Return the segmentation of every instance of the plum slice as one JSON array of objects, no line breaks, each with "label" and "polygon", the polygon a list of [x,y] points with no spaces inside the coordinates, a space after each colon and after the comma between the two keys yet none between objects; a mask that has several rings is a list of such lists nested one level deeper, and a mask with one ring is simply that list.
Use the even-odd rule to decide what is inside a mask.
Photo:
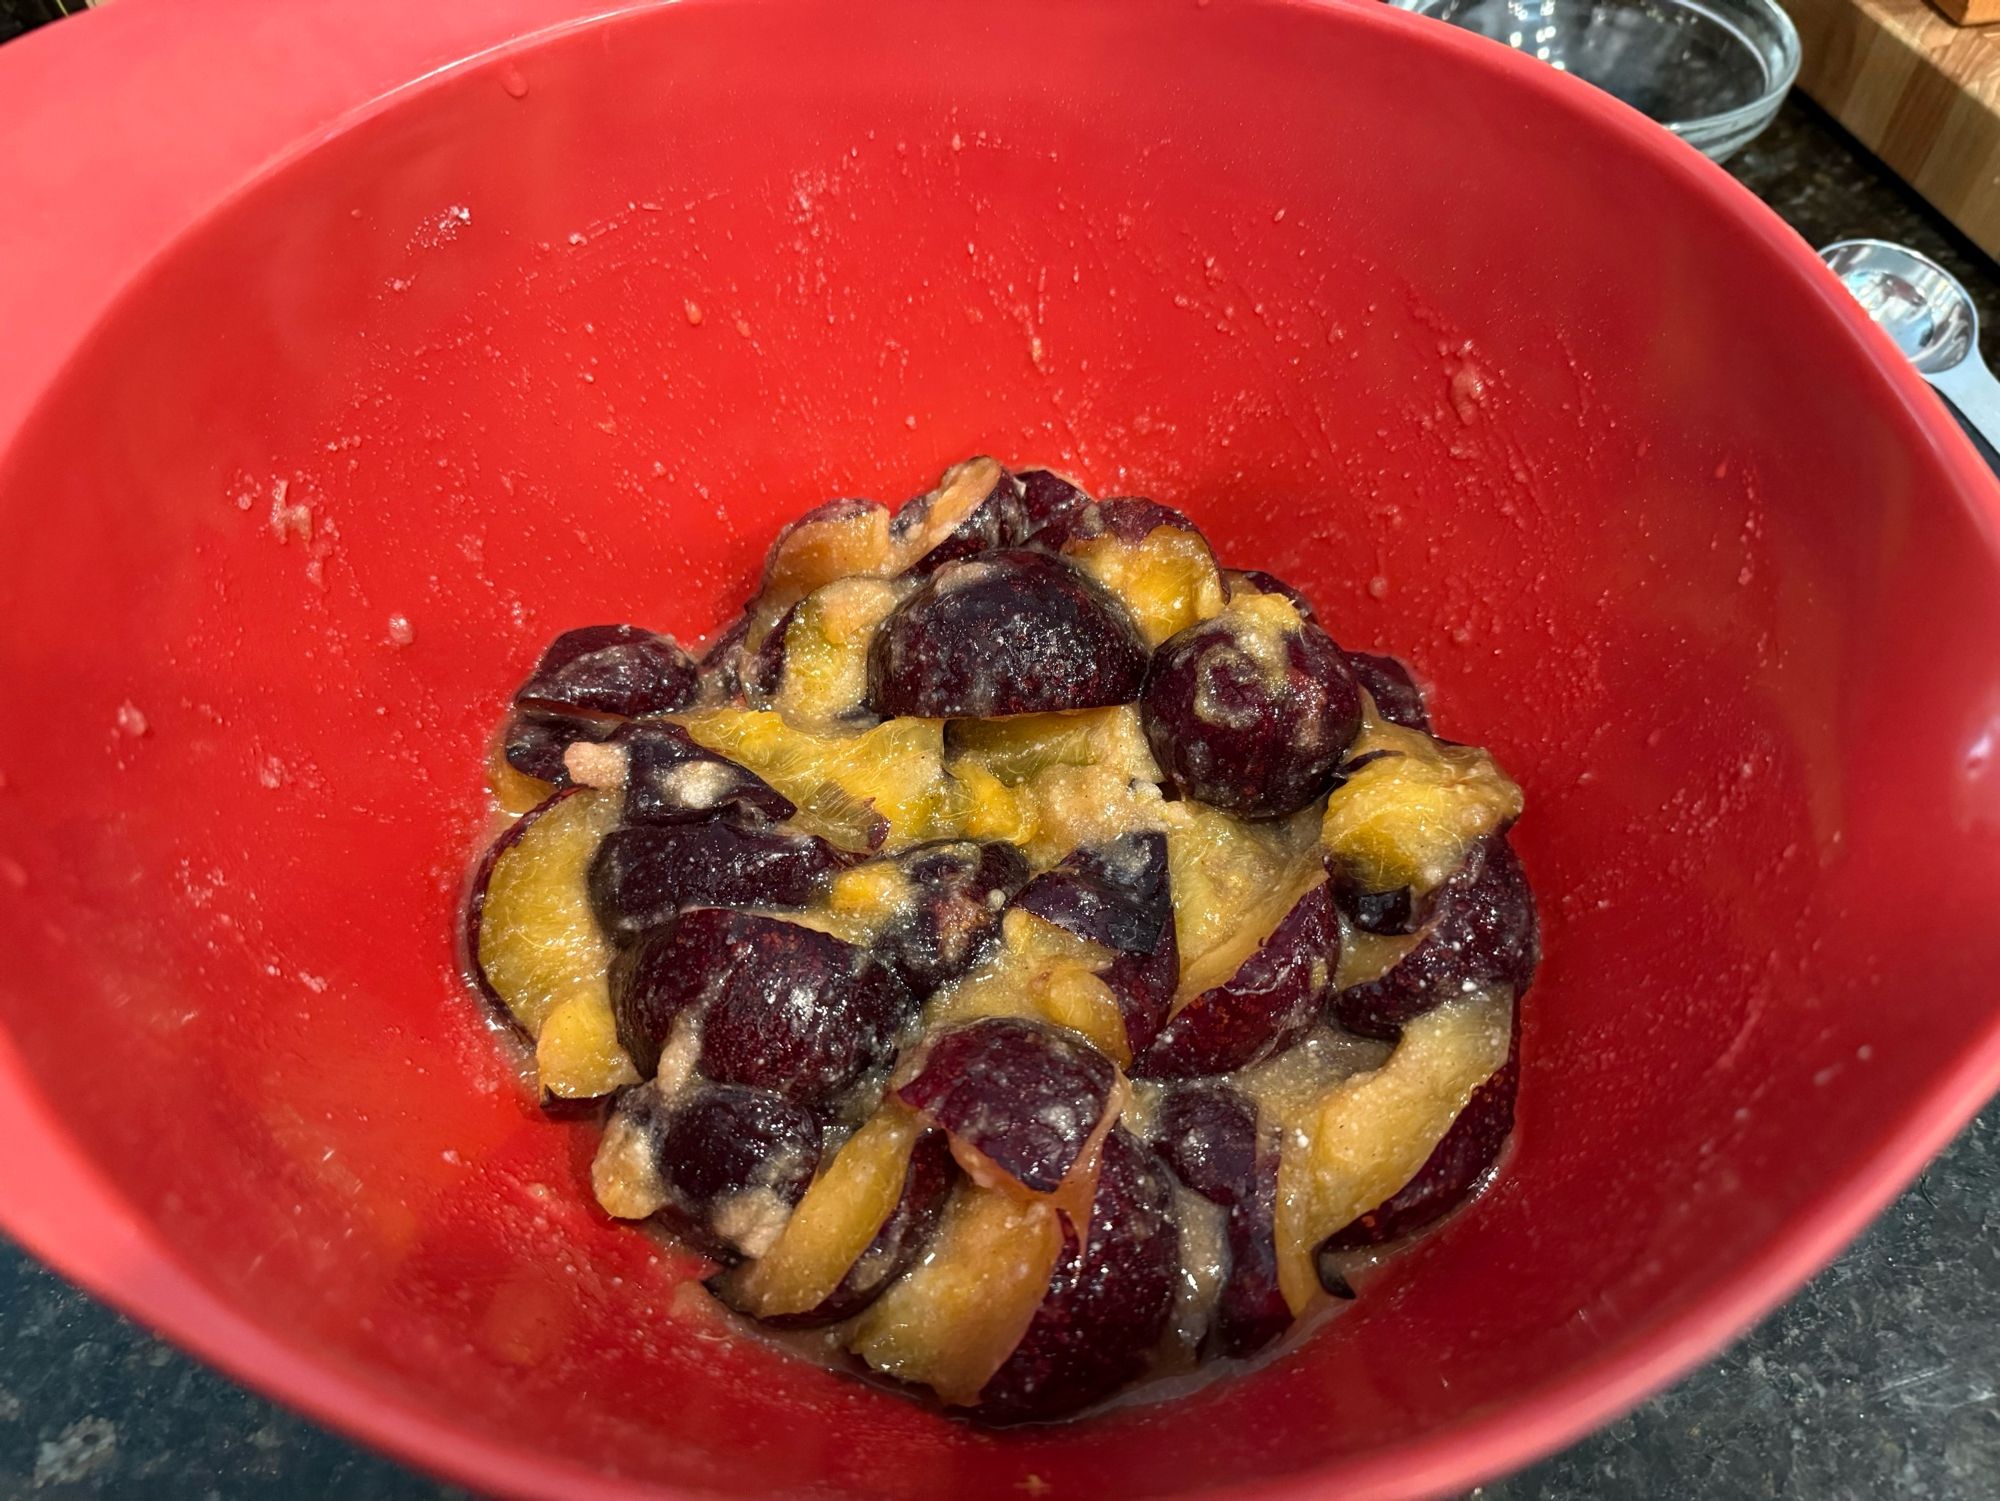
[{"label": "plum slice", "polygon": [[842,849],[855,852],[894,848],[957,832],[957,814],[964,794],[943,766],[943,726],[934,720],[894,718],[857,735],[822,737],[788,726],[778,713],[726,707],[696,711],[681,718],[694,740],[756,772],[797,805],[794,827],[823,837]]},{"label": "plum slice", "polygon": [[969,719],[952,720],[946,727],[945,742],[955,770],[967,762],[975,763],[1010,788],[1028,784],[1053,767],[1102,767],[1134,780],[1158,782],[1161,775],[1147,743],[1136,705],[1116,705],[1099,709],[985,720]]},{"label": "plum slice", "polygon": [[1373,700],[1377,715],[1384,721],[1410,730],[1428,734],[1431,728],[1426,701],[1408,667],[1392,656],[1350,651],[1345,655],[1351,672]]},{"label": "plum slice", "polygon": [[1015,899],[1014,906],[1110,951],[1112,956],[1097,974],[1117,999],[1124,1027],[1124,1058],[1148,1048],[1165,1020],[1181,973],[1169,890],[1166,836],[1156,831],[1142,831],[1072,853],[1055,869],[1035,878]]},{"label": "plum slice", "polygon": [[906,577],[926,578],[942,565],[993,549],[1013,547],[1025,541],[1032,529],[1017,481],[992,458],[974,457],[947,469],[936,489],[907,503],[897,514],[890,530]]},{"label": "plum slice", "polygon": [[1020,471],[1016,476],[1020,489],[1020,500],[1030,537],[1047,531],[1059,538],[1067,532],[1071,518],[1095,502],[1084,490],[1072,481],[1045,469]]},{"label": "plum slice", "polygon": [[742,824],[777,823],[795,816],[795,804],[753,771],[697,742],[683,725],[666,721],[647,721],[625,725],[611,739],[624,751],[624,818],[632,823],[678,823],[722,813]]},{"label": "plum slice", "polygon": [[[1230,600],[1259,595],[1277,595],[1290,602],[1302,620],[1317,624],[1318,618],[1307,596],[1298,588],[1270,573],[1260,570],[1232,570],[1224,571],[1224,580]],[[1349,653],[1350,664],[1355,654]]]},{"label": "plum slice", "polygon": [[790,725],[824,734],[849,733],[876,721],[866,705],[869,651],[876,632],[908,589],[878,578],[856,577],[830,582],[793,606],[769,634],[770,651],[760,654],[757,689]]},{"label": "plum slice", "polygon": [[972,968],[998,946],[1005,903],[1029,878],[1027,859],[1011,843],[966,841],[934,841],[915,846],[894,857],[907,894],[898,911],[876,937],[876,954],[918,995],[927,995]]},{"label": "plum slice", "polygon": [[644,1085],[622,1094],[592,1164],[593,1191],[606,1212],[620,1218],[658,1217],[694,1248],[724,1263],[765,1254],[778,1240],[813,1177],[820,1154],[820,1127],[809,1111],[773,1092],[724,1084],[701,1084],[671,1097]]},{"label": "plum slice", "polygon": [[1145,647],[1122,607],[1093,582],[1057,558],[1035,551],[999,550],[943,566],[891,614],[875,636],[869,658],[869,707],[883,716],[984,717],[1097,707],[1133,701],[1145,674]]},{"label": "plum slice", "polygon": [[1205,968],[1196,966],[1182,973],[1182,996],[1149,1047],[1134,1060],[1136,1077],[1181,1078],[1228,1072],[1251,1064],[1288,1045],[1312,1025],[1332,988],[1342,942],[1330,891],[1323,876],[1312,876],[1276,924],[1224,979],[1204,986]]},{"label": "plum slice", "polygon": [[1271,818],[1298,812],[1327,791],[1362,723],[1360,692],[1337,645],[1278,595],[1240,597],[1223,613],[1180,632],[1158,650],[1149,669],[1141,705],[1146,734],[1161,768],[1180,794],[1248,818]]},{"label": "plum slice", "polygon": [[822,838],[766,828],[745,828],[717,819],[699,823],[623,825],[604,837],[588,869],[588,888],[592,909],[604,933],[616,944],[629,944],[689,906],[803,908],[823,890],[830,878],[849,861]]},{"label": "plum slice", "polygon": [[[768,550],[761,589],[752,609],[768,624],[793,604],[839,578],[880,575],[890,570],[893,550],[890,532],[891,512],[877,501],[843,498],[819,505],[785,526]],[[761,642],[761,633],[753,625],[744,644],[753,651]]]},{"label": "plum slice", "polygon": [[896,1380],[930,1387],[947,1405],[968,1406],[1016,1348],[1044,1300],[1052,1274],[1069,1238],[1061,1214],[1048,1200],[1027,1200],[961,1180],[947,1203],[943,1219],[922,1258],[859,1316],[848,1347],[873,1369]]},{"label": "plum slice", "polygon": [[1522,793],[1482,748],[1444,744],[1424,734],[1384,723],[1371,725],[1355,746],[1341,784],[1329,796],[1322,824],[1322,842],[1335,875],[1357,891],[1381,893],[1408,887],[1421,898],[1463,865],[1474,844],[1510,826],[1522,810]]},{"label": "plum slice", "polygon": [[560,791],[510,826],[489,849],[476,875],[466,915],[466,945],[475,984],[532,1038],[558,1003],[582,991],[602,990],[612,953],[592,914],[587,876],[596,849],[617,820],[617,798],[611,793],[575,788]]},{"label": "plum slice", "polygon": [[600,985],[576,992],[557,1003],[543,1020],[535,1047],[538,1082],[546,1095],[562,1101],[596,1100],[639,1081],[638,1073],[619,1043],[615,1020],[606,987]]},{"label": "plum slice", "polygon": [[580,715],[523,711],[511,715],[502,734],[501,752],[507,764],[522,775],[557,788],[569,780],[563,757],[569,746],[575,742],[599,743],[609,738],[619,726],[619,721]]},{"label": "plum slice", "polygon": [[1333,998],[1332,1012],[1343,1028],[1363,1036],[1394,1040],[1411,1019],[1444,1002],[1478,990],[1504,986],[1517,997],[1527,991],[1539,958],[1538,922],[1532,894],[1518,860],[1503,834],[1476,844],[1463,865],[1438,891],[1433,918],[1407,953],[1378,978],[1346,988]]},{"label": "plum slice", "polygon": [[699,1027],[698,1069],[708,1079],[760,1087],[810,1106],[824,1106],[862,1075],[887,1063],[915,1006],[905,987],[865,952],[828,934],[759,914],[716,908],[694,908],[622,953],[612,972],[612,998],[620,1042],[644,1076],[659,1069],[662,1049],[683,1017]]},{"label": "plum slice", "polygon": [[581,627],[561,634],[545,650],[533,673],[514,694],[517,705],[546,712],[609,714],[628,718],[679,709],[694,699],[699,675],[694,660],[669,637],[624,624]]},{"label": "plum slice", "polygon": [[731,1307],[779,1327],[814,1327],[848,1319],[874,1301],[921,1254],[937,1226],[956,1174],[944,1133],[921,1128],[907,1112],[890,1105],[859,1127],[809,1187],[776,1243],[761,1258],[717,1279],[712,1285]]},{"label": "plum slice", "polygon": [[1208,542],[1190,519],[1175,509],[1144,498],[1114,498],[1070,512],[1060,525],[1047,527],[1035,538],[1041,546],[1059,546],[1061,555],[1101,585],[1129,611],[1148,647],[1156,647],[1189,627],[1222,611],[1227,599],[1226,589]]},{"label": "plum slice", "polygon": [[1013,1187],[1031,1194],[1055,1195],[1088,1160],[1117,1108],[1118,1071],[1109,1059],[1082,1041],[1046,1024],[1020,1017],[993,1016],[956,1026],[932,1038],[913,1075],[896,1089],[897,1098],[927,1122],[946,1130],[961,1164],[982,1187]]},{"label": "plum slice", "polygon": [[989,1423],[1045,1421],[1067,1416],[1098,1403],[1145,1371],[1173,1313],[1180,1250],[1170,1178],[1153,1150],[1122,1129],[1114,1129],[1105,1140],[1084,1234],[1069,1238],[1052,1274],[1047,1293],[1015,1348],[980,1391],[976,1414]]},{"label": "plum slice", "polygon": [[1131,1051],[1121,999],[1102,977],[1119,957],[1028,912],[1013,909],[1003,915],[1000,946],[970,972],[940,989],[930,1001],[925,1019],[934,1030],[988,1015],[1036,1018],[1077,1033],[1100,1052],[1117,1062],[1129,1062]]},{"label": "plum slice", "polygon": [[1453,1000],[1411,1021],[1385,1065],[1335,1084],[1288,1124],[1298,1143],[1284,1151],[1279,1168],[1277,1230],[1280,1282],[1289,1305],[1300,1313],[1310,1304],[1319,1286],[1315,1253],[1321,1244],[1415,1179],[1479,1087],[1505,1065],[1511,1049],[1511,1002],[1503,992]]}]

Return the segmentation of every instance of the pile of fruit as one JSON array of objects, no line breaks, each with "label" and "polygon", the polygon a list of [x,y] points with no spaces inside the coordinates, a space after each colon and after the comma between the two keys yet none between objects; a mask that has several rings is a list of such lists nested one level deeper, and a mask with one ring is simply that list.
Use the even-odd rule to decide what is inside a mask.
[{"label": "pile of fruit", "polygon": [[1187,516],[1145,499],[1094,500],[1062,477],[974,458],[901,509],[837,500],[795,521],[772,544],[759,593],[699,663],[669,638],[619,624],[559,636],[517,694],[491,770],[496,797],[516,818],[484,857],[466,927],[474,981],[532,1040],[545,1105],[600,1102],[606,1123],[591,1178],[606,1213],[657,1223],[720,1264],[709,1285],[727,1305],[771,1327],[820,1327],[858,1372],[932,1392],[952,1409],[990,1423],[1064,1418],[1147,1376],[1261,1352],[1328,1297],[1347,1297],[1355,1255],[1434,1223],[1487,1178],[1513,1122],[1520,1000],[1538,958],[1533,900],[1506,837],[1521,795],[1485,751],[1435,738],[1413,679],[1395,660],[1342,650],[1298,591],[1265,573],[1224,570]]}]

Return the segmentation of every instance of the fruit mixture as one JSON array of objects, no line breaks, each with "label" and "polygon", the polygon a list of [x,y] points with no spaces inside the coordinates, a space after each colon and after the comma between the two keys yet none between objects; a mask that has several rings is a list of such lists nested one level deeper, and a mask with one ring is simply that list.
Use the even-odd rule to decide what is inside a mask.
[{"label": "fruit mixture", "polygon": [[1373,1249],[1438,1221],[1487,1179],[1513,1123],[1521,1000],[1537,962],[1536,912],[1507,836],[1522,795],[1484,750],[1434,737],[1422,694],[1399,662],[1336,645],[1301,591],[1266,573],[1224,569],[1187,516],[1144,498],[1095,500],[1059,475],[972,458],[901,509],[848,499],[815,508],[777,536],[755,599],[699,662],[669,638],[624,624],[560,635],[519,690],[490,769],[495,796],[515,819],[486,854],[471,897],[467,935],[475,984],[532,1039],[544,1105],[602,1112],[591,1187],[609,1216],[657,1224],[717,1263],[708,1285],[727,1306],[772,1329],[813,1329],[838,1361],[990,1424],[1066,1418],[1149,1376],[1259,1353],[1332,1298]]}]

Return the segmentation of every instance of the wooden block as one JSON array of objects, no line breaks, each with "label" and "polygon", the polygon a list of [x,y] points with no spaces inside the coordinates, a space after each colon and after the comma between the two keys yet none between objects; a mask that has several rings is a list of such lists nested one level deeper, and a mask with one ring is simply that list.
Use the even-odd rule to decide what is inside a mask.
[{"label": "wooden block", "polygon": [[1807,93],[1990,255],[2000,256],[2000,31],[1955,25],[1923,0],[1782,0],[1799,30],[1804,57],[1798,83]]},{"label": "wooden block", "polygon": [[2000,0],[1931,0],[1937,8],[1957,25],[1982,25],[2000,22]]}]

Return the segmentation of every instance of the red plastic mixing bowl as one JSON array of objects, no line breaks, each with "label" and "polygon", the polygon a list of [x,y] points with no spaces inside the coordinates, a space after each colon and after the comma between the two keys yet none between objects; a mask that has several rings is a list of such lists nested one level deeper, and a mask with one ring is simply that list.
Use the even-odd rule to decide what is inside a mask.
[{"label": "red plastic mixing bowl", "polygon": [[[705,1493],[965,1498],[1169,1493],[1382,1496],[1457,1486],[1552,1447],[1668,1380],[1798,1283],[1909,1178],[2000,1078],[1992,977],[2000,971],[2000,502],[1959,435],[1799,242],[1705,161],[1608,99],[1491,45],[1381,9],[1299,3],[683,3],[593,15],[587,0],[144,3],[100,11],[0,52],[0,682],[1,1222],[40,1256],[248,1381],[405,1456],[489,1488],[574,1496]],[[537,1118],[453,970],[460,872],[482,825],[482,751],[509,688],[555,630],[615,618],[701,636],[743,595],[776,522],[831,494],[905,495],[976,450],[1185,505],[1225,554],[1304,583],[1343,642],[1405,650],[1434,682],[1443,730],[1490,743],[1529,789],[1518,841],[1546,905],[1547,964],[1527,1014],[1519,1146],[1500,1185],[1299,1350],[1182,1401],[996,1438],[730,1337],[681,1290],[691,1266],[593,1213],[579,1183],[590,1131]]]}]

